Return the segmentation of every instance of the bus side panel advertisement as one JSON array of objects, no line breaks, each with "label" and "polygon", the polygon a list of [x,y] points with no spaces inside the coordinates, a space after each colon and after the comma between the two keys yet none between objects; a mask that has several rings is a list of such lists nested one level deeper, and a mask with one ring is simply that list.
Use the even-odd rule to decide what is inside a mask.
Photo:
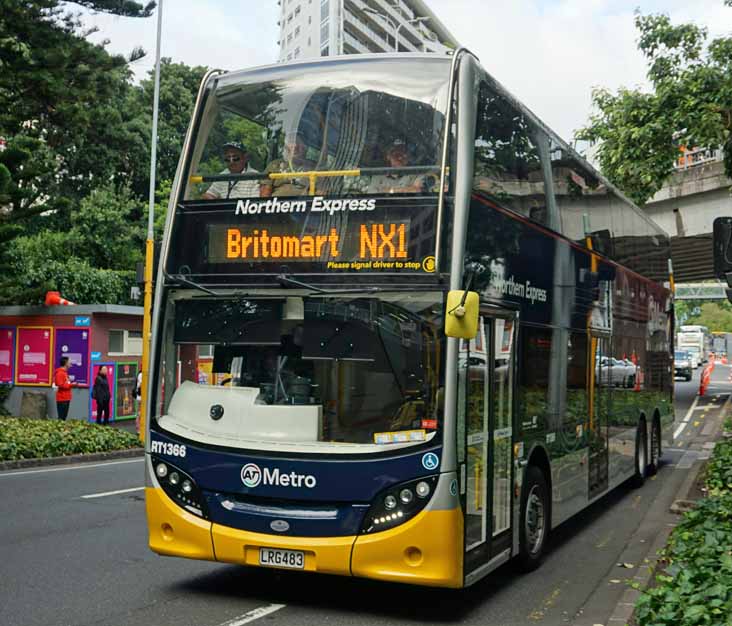
[{"label": "bus side panel advertisement", "polygon": [[135,394],[138,366],[136,362],[117,362],[116,395],[116,406],[115,419],[128,419],[135,416]]},{"label": "bus side panel advertisement", "polygon": [[0,384],[13,384],[13,373],[15,350],[15,329],[8,327],[0,327]]},{"label": "bus side panel advertisement", "polygon": [[60,367],[60,358],[65,355],[69,358],[71,366],[69,370],[69,379],[78,385],[85,386],[89,385],[89,365],[90,333],[88,328],[56,328],[54,344],[55,348],[54,368]]},{"label": "bus side panel advertisement", "polygon": [[52,378],[51,363],[52,339],[52,327],[24,327],[20,326],[17,331],[15,385],[50,386]]},{"label": "bus side panel advertisement", "polygon": [[[110,421],[114,420],[116,405],[116,363],[113,362],[103,363],[94,362],[92,369],[92,386],[102,366],[106,366],[107,370],[107,378],[111,395],[109,411],[110,413]],[[97,415],[97,405],[96,400],[92,398],[90,392],[90,400],[89,421],[96,421]]]}]

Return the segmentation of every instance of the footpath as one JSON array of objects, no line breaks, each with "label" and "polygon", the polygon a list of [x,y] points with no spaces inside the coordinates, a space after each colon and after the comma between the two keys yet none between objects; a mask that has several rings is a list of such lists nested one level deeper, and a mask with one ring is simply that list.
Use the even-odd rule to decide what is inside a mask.
[{"label": "footpath", "polygon": [[[686,414],[677,417],[674,446],[664,451],[665,462],[669,463],[669,457],[677,459],[671,470],[686,472],[686,476],[675,494],[669,499],[665,498],[653,505],[621,556],[620,563],[637,563],[641,565],[624,576],[629,588],[624,593],[606,621],[583,621],[590,626],[617,626],[638,624],[634,619],[636,603],[643,589],[653,584],[659,558],[658,553],[666,546],[670,534],[682,519],[683,513],[694,508],[696,502],[706,496],[703,484],[704,470],[717,442],[723,438],[725,418],[732,417],[732,367],[717,364],[704,396],[698,396]],[[646,554],[639,554],[639,545],[648,546]]]}]

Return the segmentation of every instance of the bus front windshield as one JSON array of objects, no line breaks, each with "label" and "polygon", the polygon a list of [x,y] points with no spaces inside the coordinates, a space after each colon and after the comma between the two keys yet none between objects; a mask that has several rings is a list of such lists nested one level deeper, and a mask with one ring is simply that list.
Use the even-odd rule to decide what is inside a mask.
[{"label": "bus front windshield", "polygon": [[[329,63],[288,66],[224,75],[212,87],[197,129],[184,200],[313,195],[375,195],[389,193],[437,193],[440,159],[448,98],[449,58],[423,58],[342,60]],[[318,172],[313,190],[310,177],[284,177],[279,175],[298,172]]]},{"label": "bus front windshield", "polygon": [[157,400],[157,428],[201,443],[243,449],[278,449],[307,452],[377,452],[432,440],[441,427],[445,351],[441,334],[443,301],[441,292],[418,292],[396,295],[290,295],[292,291],[260,297],[228,299],[171,295],[166,306]]}]

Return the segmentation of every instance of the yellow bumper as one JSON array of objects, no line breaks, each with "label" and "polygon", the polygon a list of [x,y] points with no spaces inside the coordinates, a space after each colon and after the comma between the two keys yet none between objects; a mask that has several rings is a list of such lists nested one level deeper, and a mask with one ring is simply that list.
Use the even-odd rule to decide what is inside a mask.
[{"label": "yellow bumper", "polygon": [[304,551],[306,571],[367,578],[418,585],[458,588],[463,586],[463,519],[460,509],[433,511],[424,511],[411,520],[395,528],[370,535],[326,538],[280,536],[239,530],[208,522],[186,512],[170,500],[161,489],[145,488],[150,548],[158,554],[255,566],[259,566],[259,547]]},{"label": "yellow bumper", "polygon": [[325,538],[319,537],[292,537],[257,533],[239,530],[219,525],[212,524],[212,534],[217,560],[232,563],[259,566],[259,548],[263,547],[280,549],[299,550],[305,553],[305,571],[344,575],[350,575],[350,557],[354,540],[354,536]]},{"label": "yellow bumper", "polygon": [[162,555],[207,560],[215,560],[211,536],[211,522],[206,521],[191,514],[175,504],[160,488],[153,488],[147,487],[145,491],[146,509],[149,537],[149,545],[151,550]]},{"label": "yellow bumper", "polygon": [[354,545],[350,570],[354,576],[419,585],[459,588],[463,586],[463,517],[459,508],[450,510],[424,511],[405,523],[390,530],[357,537]]}]

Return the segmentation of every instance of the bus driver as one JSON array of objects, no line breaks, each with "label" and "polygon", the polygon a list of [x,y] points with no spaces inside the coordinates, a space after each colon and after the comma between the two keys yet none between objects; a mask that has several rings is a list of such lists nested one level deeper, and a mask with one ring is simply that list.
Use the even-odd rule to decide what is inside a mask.
[{"label": "bus driver", "polygon": [[[213,183],[202,196],[203,199],[222,199],[248,197],[256,197],[260,196],[259,184],[257,180],[220,180]],[[227,167],[219,173],[222,174],[258,173],[257,171],[249,166],[249,155],[244,145],[236,140],[223,144],[223,158]]]}]

